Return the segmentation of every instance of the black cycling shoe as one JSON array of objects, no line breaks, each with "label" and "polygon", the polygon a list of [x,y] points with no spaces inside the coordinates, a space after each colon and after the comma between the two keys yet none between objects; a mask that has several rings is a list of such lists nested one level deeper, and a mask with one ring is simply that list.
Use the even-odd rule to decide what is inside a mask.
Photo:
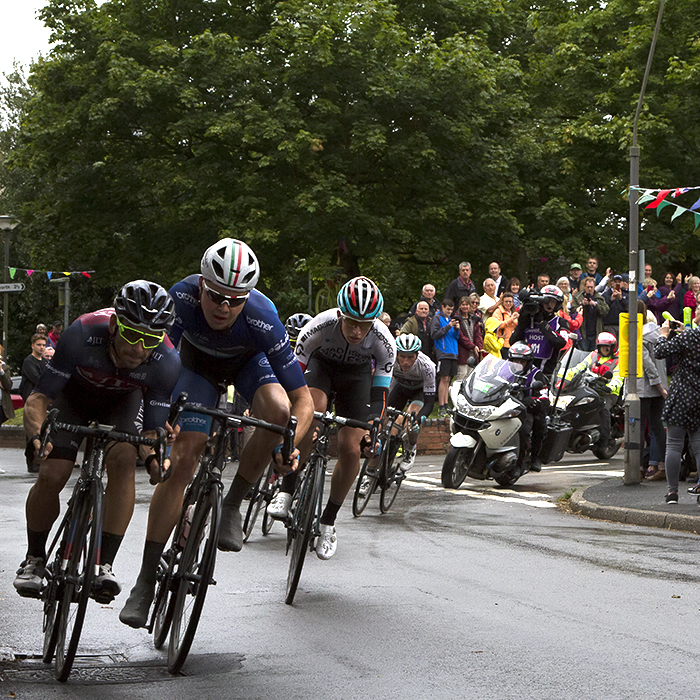
[{"label": "black cycling shoe", "polygon": [[150,607],[154,597],[155,589],[155,582],[151,585],[145,582],[137,580],[124,607],[119,614],[119,618],[122,623],[134,628],[141,628],[147,625]]},{"label": "black cycling shoe", "polygon": [[218,549],[222,551],[230,551],[237,552],[241,551],[243,544],[242,519],[240,508],[224,504],[222,508],[220,526],[217,545]]},{"label": "black cycling shoe", "polygon": [[542,463],[539,457],[535,457],[531,458],[530,471],[535,472],[540,472],[542,468]]}]

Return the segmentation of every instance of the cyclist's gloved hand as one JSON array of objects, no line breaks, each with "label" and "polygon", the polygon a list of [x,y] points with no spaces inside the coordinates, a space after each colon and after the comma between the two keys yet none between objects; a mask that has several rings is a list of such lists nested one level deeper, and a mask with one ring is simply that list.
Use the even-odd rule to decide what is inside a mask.
[{"label": "cyclist's gloved hand", "polygon": [[276,473],[282,476],[296,471],[299,466],[299,450],[295,448],[290,456],[289,462],[285,463],[283,459],[282,451],[283,445],[279,443],[272,451],[272,457],[273,467]]},{"label": "cyclist's gloved hand", "polygon": [[151,485],[156,485],[159,483],[168,479],[170,475],[170,458],[165,458],[163,465],[163,475],[161,480],[160,475],[157,454],[150,454],[145,460],[145,465],[146,469],[149,474],[149,480]]},{"label": "cyclist's gloved hand", "polygon": [[374,442],[376,443],[372,447],[372,442],[370,434],[366,433],[362,438],[360,442],[360,446],[361,452],[366,458],[370,458],[377,455],[380,449],[380,445],[379,441]]}]

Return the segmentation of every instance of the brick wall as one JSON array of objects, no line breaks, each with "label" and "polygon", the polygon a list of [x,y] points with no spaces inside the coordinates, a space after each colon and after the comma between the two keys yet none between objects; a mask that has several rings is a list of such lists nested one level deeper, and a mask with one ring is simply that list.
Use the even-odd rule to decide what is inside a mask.
[{"label": "brick wall", "polygon": [[25,433],[23,426],[0,426],[0,447],[7,448],[20,448],[24,450],[26,446]]}]

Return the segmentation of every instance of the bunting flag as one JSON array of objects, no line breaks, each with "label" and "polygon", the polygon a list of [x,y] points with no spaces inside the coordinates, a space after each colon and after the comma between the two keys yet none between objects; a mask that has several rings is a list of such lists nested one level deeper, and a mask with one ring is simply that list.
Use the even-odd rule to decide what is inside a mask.
[{"label": "bunting flag", "polygon": [[673,221],[683,214],[689,213],[693,215],[695,225],[693,230],[696,230],[700,224],[700,196],[690,207],[686,207],[669,200],[669,196],[674,199],[692,191],[700,190],[700,186],[690,187],[682,187],[671,189],[659,189],[635,187],[630,186],[627,192],[628,196],[630,191],[634,191],[638,193],[637,205],[646,205],[644,209],[656,210],[657,217],[664,208],[669,207],[673,207],[673,213],[670,220]]},{"label": "bunting flag", "polygon": [[46,273],[48,279],[50,280],[57,276],[62,276],[69,277],[73,275],[80,275],[90,279],[95,272],[94,270],[84,271],[51,271],[45,270],[27,269],[8,266],[9,274],[11,279],[14,279],[17,272],[22,272],[26,273],[27,277],[31,277],[34,272]]}]

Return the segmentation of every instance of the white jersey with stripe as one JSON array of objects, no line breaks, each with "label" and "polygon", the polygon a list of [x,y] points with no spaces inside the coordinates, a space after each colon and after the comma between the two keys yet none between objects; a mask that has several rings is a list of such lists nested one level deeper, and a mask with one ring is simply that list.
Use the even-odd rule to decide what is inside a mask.
[{"label": "white jersey with stripe", "polygon": [[390,383],[396,355],[395,342],[387,326],[376,318],[366,337],[358,344],[349,344],[342,333],[340,312],[337,307],[320,313],[302,329],[297,340],[295,351],[299,363],[304,370],[315,351],[328,360],[344,365],[363,365],[373,361],[374,365],[373,386],[388,387]]},{"label": "white jersey with stripe", "polygon": [[425,394],[434,394],[436,391],[436,367],[432,360],[425,354],[419,350],[417,358],[410,370],[406,372],[402,371],[399,363],[396,362],[393,372],[393,381],[404,388],[415,390],[422,389]]}]

